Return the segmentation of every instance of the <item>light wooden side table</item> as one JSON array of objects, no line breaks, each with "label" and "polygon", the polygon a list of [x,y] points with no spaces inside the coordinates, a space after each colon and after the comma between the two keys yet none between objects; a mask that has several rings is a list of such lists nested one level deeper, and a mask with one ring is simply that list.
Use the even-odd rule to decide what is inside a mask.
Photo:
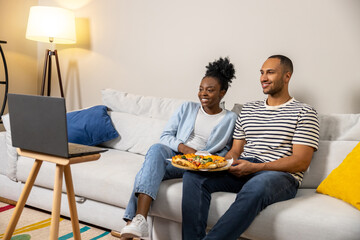
[{"label": "light wooden side table", "polygon": [[74,237],[74,239],[81,239],[77,212],[72,177],[70,166],[73,164],[87,162],[96,160],[100,158],[100,154],[94,154],[85,156],[70,158],[63,158],[40,153],[19,149],[17,149],[19,155],[35,159],[34,163],[16,206],[14,212],[8,225],[3,240],[10,240],[17,224],[30,192],[32,188],[43,161],[51,162],[56,164],[52,212],[51,217],[50,240],[57,240],[58,238],[60,215],[60,209],[62,188],[63,176],[64,174],[65,179],[67,194],[69,205],[70,214]]}]

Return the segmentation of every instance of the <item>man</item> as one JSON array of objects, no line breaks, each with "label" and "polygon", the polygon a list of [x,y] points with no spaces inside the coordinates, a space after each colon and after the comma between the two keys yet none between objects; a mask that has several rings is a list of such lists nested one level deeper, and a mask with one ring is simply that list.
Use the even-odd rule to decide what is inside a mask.
[{"label": "man", "polygon": [[[236,122],[233,138],[233,145],[230,151],[225,155],[227,159],[233,158],[234,161],[228,172],[186,172],[183,178],[183,196],[182,209],[183,219],[182,224],[183,239],[236,239],[247,229],[259,212],[267,206],[276,202],[287,200],[295,197],[298,188],[301,183],[304,171],[309,167],[314,151],[318,149],[319,133],[319,125],[316,111],[309,105],[301,103],[290,96],[288,89],[289,83],[293,70],[291,59],[281,55],[275,55],[267,58],[260,71],[261,75],[260,82],[267,100],[252,102],[245,104]],[[211,193],[220,191],[237,193],[235,201],[213,227],[206,236],[206,230],[209,207],[211,199]]]}]

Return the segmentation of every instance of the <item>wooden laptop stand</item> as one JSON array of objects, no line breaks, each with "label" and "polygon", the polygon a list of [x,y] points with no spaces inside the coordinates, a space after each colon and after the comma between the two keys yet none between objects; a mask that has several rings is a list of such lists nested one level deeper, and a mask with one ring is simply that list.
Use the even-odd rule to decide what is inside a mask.
[{"label": "wooden laptop stand", "polygon": [[17,149],[19,155],[35,159],[34,163],[16,206],[14,212],[8,225],[3,240],[10,240],[17,224],[30,192],[32,188],[43,161],[51,162],[56,164],[53,199],[52,213],[51,217],[50,240],[57,240],[58,236],[60,216],[60,210],[63,176],[65,176],[65,180],[72,226],[73,229],[74,239],[81,239],[77,212],[72,178],[70,165],[73,164],[97,160],[100,158],[100,154],[94,154],[85,156],[70,158],[63,158],[40,153],[25,150]]}]

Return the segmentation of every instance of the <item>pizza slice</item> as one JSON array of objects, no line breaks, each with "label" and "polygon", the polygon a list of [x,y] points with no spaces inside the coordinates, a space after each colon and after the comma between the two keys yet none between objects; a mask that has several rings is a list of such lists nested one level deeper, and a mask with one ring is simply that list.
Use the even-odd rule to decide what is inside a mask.
[{"label": "pizza slice", "polygon": [[172,162],[177,165],[190,168],[193,169],[197,169],[198,167],[194,162],[194,161],[189,161],[190,159],[192,160],[193,158],[196,155],[192,154],[188,154],[184,155],[177,155],[173,157],[172,158]]}]

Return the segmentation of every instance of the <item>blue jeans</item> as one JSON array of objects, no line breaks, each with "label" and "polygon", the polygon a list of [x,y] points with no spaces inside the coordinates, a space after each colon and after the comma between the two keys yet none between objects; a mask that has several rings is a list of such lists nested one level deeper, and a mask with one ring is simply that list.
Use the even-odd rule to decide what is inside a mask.
[{"label": "blue jeans", "polygon": [[160,144],[153,144],[149,149],[145,157],[145,160],[140,171],[136,174],[133,190],[128,204],[123,217],[124,220],[131,220],[135,216],[137,208],[137,196],[139,193],[143,193],[149,196],[155,201],[161,182],[164,180],[176,178],[181,178],[185,170],[177,168],[172,165],[170,161],[166,160],[180,153],[174,151],[166,145]]},{"label": "blue jeans", "polygon": [[[182,231],[183,239],[187,240],[204,239],[236,239],[247,229],[259,212],[267,206],[276,202],[287,200],[296,196],[298,186],[298,182],[291,174],[277,171],[263,171],[239,178],[227,172],[191,172],[189,171],[184,174],[183,179],[182,221]],[[220,191],[237,193],[236,199],[229,208],[213,227],[206,236],[206,231],[208,214],[211,198],[211,193]],[[255,159],[244,159],[253,162],[259,162]]]}]

